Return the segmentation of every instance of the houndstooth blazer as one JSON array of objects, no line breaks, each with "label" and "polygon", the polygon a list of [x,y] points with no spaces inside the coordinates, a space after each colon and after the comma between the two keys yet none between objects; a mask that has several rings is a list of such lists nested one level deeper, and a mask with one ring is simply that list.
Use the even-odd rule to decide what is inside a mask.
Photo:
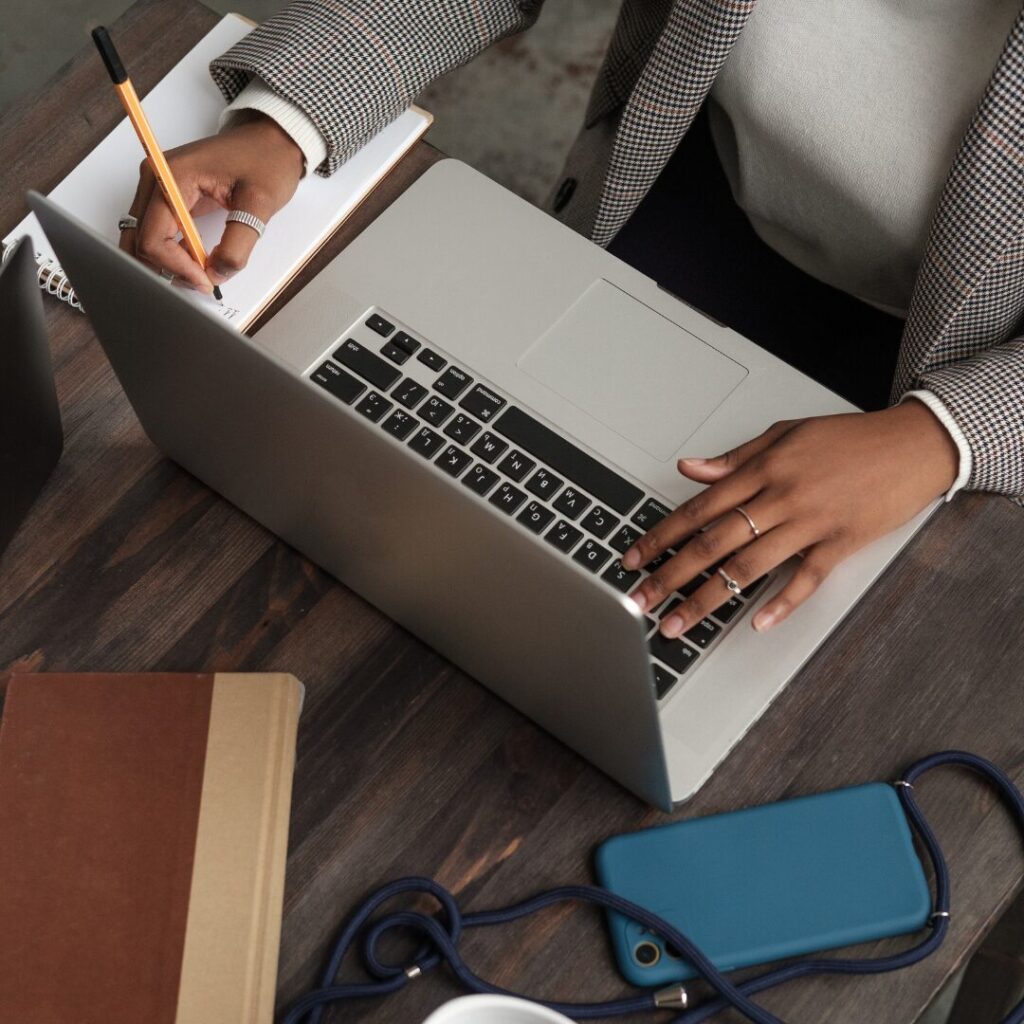
[{"label": "houndstooth blazer", "polygon": [[[892,393],[894,402],[908,390],[924,388],[939,396],[968,440],[973,458],[968,488],[1024,497],[1024,279],[1024,11],[1022,7],[952,166],[936,209],[905,326]],[[327,175],[402,110],[435,78],[468,60],[500,38],[528,27],[536,18],[544,0],[296,0],[210,65],[216,82],[230,101],[254,75],[305,111],[326,139],[329,156],[316,171]],[[691,124],[757,0],[624,0],[612,41],[594,87],[582,129],[570,153],[560,187],[552,191],[548,210],[601,245],[608,244],[649,190]]]}]

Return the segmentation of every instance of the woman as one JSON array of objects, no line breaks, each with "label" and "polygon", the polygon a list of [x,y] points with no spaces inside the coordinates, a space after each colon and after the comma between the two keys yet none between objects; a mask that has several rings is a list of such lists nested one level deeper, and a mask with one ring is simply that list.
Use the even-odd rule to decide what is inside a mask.
[{"label": "woman", "polygon": [[[652,529],[622,559],[628,569],[646,563],[696,530],[702,531],[641,584],[633,597],[649,610],[701,570],[718,563],[742,587],[796,553],[804,556],[789,584],[752,619],[755,629],[766,630],[790,615],[846,556],[963,487],[1024,496],[1024,339],[1016,335],[1024,308],[1024,14],[1019,0],[770,0],[626,0],[578,137],[548,208],[564,222],[633,262],[667,287],[798,365],[817,363],[818,376],[871,411],[776,424],[726,455],[680,460],[679,472],[708,486]],[[295,1],[212,64],[211,72],[230,102],[221,134],[174,151],[172,165],[184,192],[268,220],[289,200],[306,168],[327,175],[436,77],[535,20],[543,0]],[[122,247],[206,291],[244,266],[257,232],[229,222],[205,273],[173,242],[177,229],[145,170],[131,210],[140,225],[122,236]],[[717,573],[659,626],[666,637],[682,634],[731,595]],[[878,393],[885,368],[895,365],[889,407]]]}]

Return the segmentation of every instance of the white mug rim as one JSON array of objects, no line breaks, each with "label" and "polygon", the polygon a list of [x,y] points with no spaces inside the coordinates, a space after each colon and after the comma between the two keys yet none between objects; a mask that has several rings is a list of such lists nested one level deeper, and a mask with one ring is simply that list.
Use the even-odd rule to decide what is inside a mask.
[{"label": "white mug rim", "polygon": [[540,1024],[573,1024],[569,1019],[544,1006],[511,996],[480,994],[460,997],[450,1001],[437,1008],[423,1024],[448,1024],[450,1013],[457,1014],[451,1018],[452,1024],[460,1024],[461,1017],[457,1015],[461,1010],[485,1012],[490,1009],[513,1008],[529,1011]]}]

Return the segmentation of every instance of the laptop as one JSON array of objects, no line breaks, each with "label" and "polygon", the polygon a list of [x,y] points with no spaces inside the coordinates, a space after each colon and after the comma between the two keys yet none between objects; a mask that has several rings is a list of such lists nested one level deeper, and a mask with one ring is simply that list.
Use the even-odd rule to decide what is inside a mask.
[{"label": "laptop", "polygon": [[[666,810],[693,794],[918,528],[927,512],[848,560],[793,617],[763,636],[750,628],[753,613],[792,571],[786,565],[726,605],[689,638],[664,644],[625,594],[639,581],[616,561],[633,538],[699,488],[676,472],[677,456],[721,452],[754,436],[778,419],[851,411],[851,405],[740,336],[701,315],[616,258],[460,162],[443,159],[427,171],[254,337],[244,337],[37,194],[30,202],[90,315],[97,334],[147,434],[166,454],[643,799]],[[803,683],[828,696],[828,681],[805,678]]]},{"label": "laptop", "polygon": [[51,359],[31,238],[21,239],[6,250],[0,272],[0,556],[7,547],[58,461],[63,447],[63,432],[53,378]]}]

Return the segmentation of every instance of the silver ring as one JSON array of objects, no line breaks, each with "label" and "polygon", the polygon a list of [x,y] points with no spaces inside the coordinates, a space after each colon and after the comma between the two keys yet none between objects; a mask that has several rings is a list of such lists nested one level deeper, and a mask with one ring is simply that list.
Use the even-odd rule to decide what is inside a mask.
[{"label": "silver ring", "polygon": [[742,588],[739,583],[725,572],[724,568],[718,568],[718,573],[722,578],[728,590],[735,595],[740,595],[742,592]]},{"label": "silver ring", "polygon": [[175,275],[165,269],[161,269],[159,273],[160,273],[161,278],[170,283],[175,279]]},{"label": "silver ring", "polygon": [[736,506],[734,510],[742,515],[747,522],[752,532],[755,539],[761,535],[761,531],[757,527],[748,512],[741,506]]},{"label": "silver ring", "polygon": [[129,214],[122,217],[118,220],[118,229],[120,233],[126,230],[134,230],[138,227],[138,222],[137,218]]},{"label": "silver ring", "polygon": [[261,239],[266,228],[265,222],[249,212],[238,210],[233,210],[228,213],[226,220],[228,222],[234,221],[245,225],[255,230]]}]

